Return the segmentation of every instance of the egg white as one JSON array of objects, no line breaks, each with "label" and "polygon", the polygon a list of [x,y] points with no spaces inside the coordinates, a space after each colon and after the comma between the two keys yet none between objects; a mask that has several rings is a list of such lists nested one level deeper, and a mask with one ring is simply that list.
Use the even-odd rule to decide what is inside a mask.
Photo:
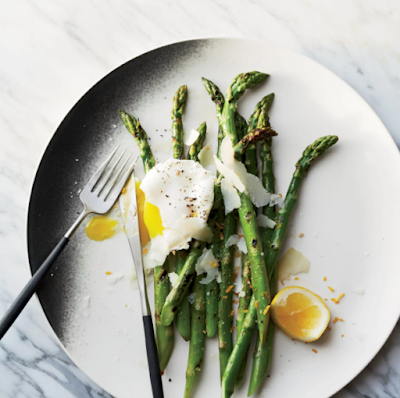
[{"label": "egg white", "polygon": [[170,159],[163,163],[159,163],[147,173],[141,184],[141,189],[144,193],[147,201],[159,209],[164,229],[162,233],[151,239],[144,257],[146,267],[151,268],[163,264],[169,253],[174,250],[189,249],[189,242],[193,239],[210,242],[213,234],[212,230],[208,227],[207,222],[213,203],[215,174],[205,169],[197,162],[190,160],[182,160]]}]

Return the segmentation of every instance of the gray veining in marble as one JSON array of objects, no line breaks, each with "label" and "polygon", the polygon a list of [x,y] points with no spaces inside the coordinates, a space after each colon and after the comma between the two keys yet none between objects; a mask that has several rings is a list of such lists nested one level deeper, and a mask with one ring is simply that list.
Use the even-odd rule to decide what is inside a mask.
[{"label": "gray veining in marble", "polygon": [[[9,304],[29,278],[26,249],[26,216],[29,194],[36,167],[51,136],[58,124],[79,97],[108,72],[141,52],[171,42],[190,38],[220,36],[266,39],[307,55],[331,70],[352,86],[371,106],[386,125],[396,142],[400,146],[400,2],[393,0],[345,0],[329,1],[307,0],[285,0],[277,2],[256,0],[246,1],[233,0],[175,1],[138,0],[94,1],[1,0],[0,29],[0,183],[0,314],[4,313]],[[0,345],[0,398],[33,398],[110,397],[76,368],[64,353],[50,330],[36,299],[31,302]],[[362,373],[335,397],[340,398],[394,398],[400,396],[400,329],[398,325],[380,353]]]}]

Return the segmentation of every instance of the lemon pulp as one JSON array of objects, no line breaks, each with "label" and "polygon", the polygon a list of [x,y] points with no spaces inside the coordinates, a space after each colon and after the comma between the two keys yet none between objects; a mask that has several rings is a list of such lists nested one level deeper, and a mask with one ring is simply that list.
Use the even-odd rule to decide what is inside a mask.
[{"label": "lemon pulp", "polygon": [[307,342],[312,342],[319,338],[323,333],[328,325],[330,317],[330,312],[323,300],[319,296],[305,288],[297,286],[291,286],[281,290],[276,296],[271,303],[271,317],[275,324],[286,334],[291,338]]},{"label": "lemon pulp", "polygon": [[319,320],[322,314],[320,309],[307,297],[300,293],[292,293],[287,298],[285,306],[277,306],[275,311],[277,319],[279,320],[280,325],[290,333],[300,337],[308,337],[310,330],[314,329],[319,324]]}]

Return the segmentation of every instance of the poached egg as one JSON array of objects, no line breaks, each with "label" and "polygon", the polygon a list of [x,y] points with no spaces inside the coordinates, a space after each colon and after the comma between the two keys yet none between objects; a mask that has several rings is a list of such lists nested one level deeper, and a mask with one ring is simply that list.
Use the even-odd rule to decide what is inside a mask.
[{"label": "poached egg", "polygon": [[[140,185],[136,185],[139,223],[144,263],[147,268],[153,268],[164,263],[169,253],[175,250],[189,249],[189,242],[193,239],[210,242],[213,234],[212,230],[208,227],[207,222],[213,203],[214,195],[214,186],[215,174],[205,169],[197,162],[190,160],[182,160],[170,159],[164,162],[156,164],[145,176]],[[122,210],[124,217],[129,217],[129,198],[133,193],[129,182],[123,195],[123,203],[128,203]]]}]

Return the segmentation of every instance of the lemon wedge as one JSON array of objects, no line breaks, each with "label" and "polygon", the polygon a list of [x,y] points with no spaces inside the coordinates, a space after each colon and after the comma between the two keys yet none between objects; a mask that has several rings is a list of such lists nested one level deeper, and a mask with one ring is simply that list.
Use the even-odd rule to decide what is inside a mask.
[{"label": "lemon wedge", "polygon": [[274,323],[286,334],[291,338],[305,342],[311,342],[317,340],[324,332],[328,325],[330,318],[330,311],[324,302],[321,297],[303,287],[292,286],[283,289],[276,295],[271,304],[271,316]]}]

